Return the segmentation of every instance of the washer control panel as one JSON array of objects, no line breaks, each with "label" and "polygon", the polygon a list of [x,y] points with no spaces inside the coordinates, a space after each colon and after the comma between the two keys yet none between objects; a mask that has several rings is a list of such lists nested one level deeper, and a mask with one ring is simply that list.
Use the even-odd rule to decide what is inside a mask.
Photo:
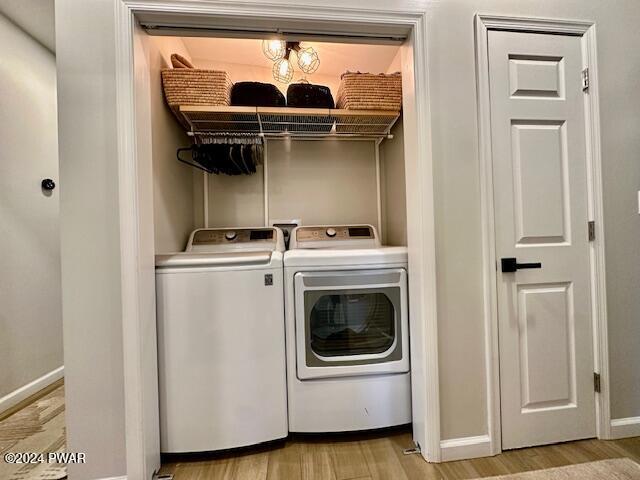
[{"label": "washer control panel", "polygon": [[274,230],[269,227],[264,229],[203,229],[197,230],[194,234],[190,245],[218,245],[232,243],[263,242],[269,242],[273,241],[275,234]]},{"label": "washer control panel", "polygon": [[367,225],[329,225],[325,226],[302,226],[295,229],[295,248],[358,248],[375,247],[378,243],[377,235],[374,227]]},{"label": "washer control panel", "polygon": [[285,249],[283,234],[281,230],[275,227],[266,227],[248,228],[241,227],[237,228],[203,228],[194,230],[191,234],[184,252],[199,253],[208,253],[215,254],[222,253],[279,251],[284,253]]}]

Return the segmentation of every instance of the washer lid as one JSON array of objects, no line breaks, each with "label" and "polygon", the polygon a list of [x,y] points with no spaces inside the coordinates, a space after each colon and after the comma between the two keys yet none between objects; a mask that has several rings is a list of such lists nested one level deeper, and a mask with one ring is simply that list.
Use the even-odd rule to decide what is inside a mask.
[{"label": "washer lid", "polygon": [[193,253],[183,252],[172,254],[160,255],[156,255],[156,270],[166,268],[210,267],[231,267],[254,266],[278,266],[275,264],[281,264],[281,254],[278,252],[264,251],[259,252],[243,252],[221,253],[212,254],[210,253]]}]

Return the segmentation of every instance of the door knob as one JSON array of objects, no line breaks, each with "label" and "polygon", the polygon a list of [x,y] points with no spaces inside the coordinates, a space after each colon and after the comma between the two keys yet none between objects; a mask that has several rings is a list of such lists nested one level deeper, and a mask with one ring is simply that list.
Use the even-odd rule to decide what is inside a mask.
[{"label": "door knob", "polygon": [[515,272],[519,269],[533,269],[542,268],[542,264],[538,262],[539,263],[517,263],[517,259],[514,257],[507,258],[501,258],[501,271],[504,273],[510,273]]},{"label": "door knob", "polygon": [[54,189],[56,185],[54,181],[50,178],[46,178],[42,180],[41,185],[42,189],[49,191],[50,191]]}]

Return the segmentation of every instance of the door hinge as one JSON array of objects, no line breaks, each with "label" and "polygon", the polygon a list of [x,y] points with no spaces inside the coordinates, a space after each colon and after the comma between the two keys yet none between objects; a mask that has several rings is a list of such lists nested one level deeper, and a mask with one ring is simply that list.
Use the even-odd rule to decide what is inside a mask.
[{"label": "door hinge", "polygon": [[596,237],[595,228],[595,221],[588,221],[588,240],[590,241],[594,241]]},{"label": "door hinge", "polygon": [[582,70],[582,88],[583,92],[588,90],[590,85],[589,74],[589,69],[588,67]]},{"label": "door hinge", "polygon": [[600,393],[601,391],[601,377],[599,373],[594,372],[594,390],[596,393]]}]

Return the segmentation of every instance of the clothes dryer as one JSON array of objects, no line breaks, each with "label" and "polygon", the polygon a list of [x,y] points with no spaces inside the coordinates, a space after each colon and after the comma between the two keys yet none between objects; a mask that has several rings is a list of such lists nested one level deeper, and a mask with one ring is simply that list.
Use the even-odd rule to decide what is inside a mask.
[{"label": "clothes dryer", "polygon": [[302,226],[293,230],[290,246],[284,257],[289,415],[289,429],[294,432],[334,432],[372,429],[411,423],[411,405],[407,263],[407,247],[381,247],[375,227],[368,225],[330,226]]}]

